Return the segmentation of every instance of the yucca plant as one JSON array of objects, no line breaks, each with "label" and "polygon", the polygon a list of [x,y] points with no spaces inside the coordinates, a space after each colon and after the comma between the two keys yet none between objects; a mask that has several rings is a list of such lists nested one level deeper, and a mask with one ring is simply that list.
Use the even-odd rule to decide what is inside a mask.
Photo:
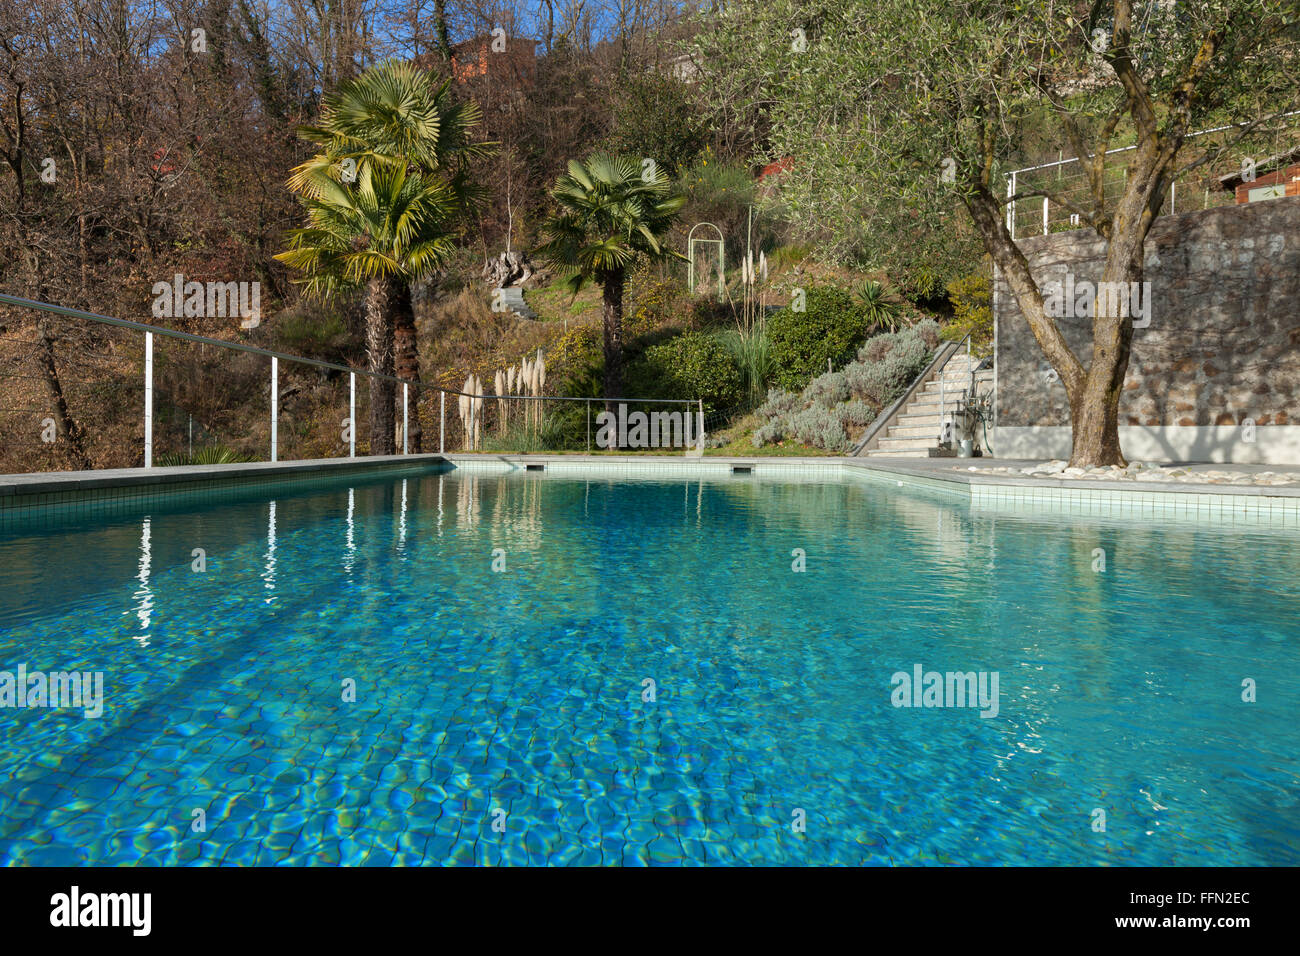
[{"label": "yucca plant", "polygon": [[536,251],[541,258],[566,276],[562,285],[575,296],[590,281],[602,287],[604,345],[604,388],[607,410],[613,411],[615,400],[622,395],[623,372],[622,337],[623,297],[627,271],[640,257],[652,261],[686,257],[664,246],[671,226],[685,203],[685,196],[675,191],[662,169],[647,170],[637,158],[597,155],[582,163],[573,159],[550,193],[558,209],[541,227],[546,240]]},{"label": "yucca plant", "polygon": [[861,311],[871,326],[877,329],[887,329],[891,332],[896,331],[899,324],[899,310],[897,302],[892,298],[888,289],[881,283],[871,280],[865,280],[856,287],[855,294]]}]

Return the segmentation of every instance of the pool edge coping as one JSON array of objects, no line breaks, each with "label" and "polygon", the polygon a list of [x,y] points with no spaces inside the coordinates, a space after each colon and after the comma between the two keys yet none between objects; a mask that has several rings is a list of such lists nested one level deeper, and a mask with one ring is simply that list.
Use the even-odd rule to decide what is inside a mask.
[{"label": "pool edge coping", "polygon": [[672,465],[689,468],[745,466],[758,475],[763,469],[802,468],[846,469],[911,479],[928,488],[937,484],[963,488],[974,498],[976,488],[1009,488],[1074,492],[1093,490],[1167,496],[1178,495],[1239,496],[1300,500],[1300,488],[1185,482],[1178,483],[969,474],[954,470],[909,467],[906,459],[880,460],[838,456],[731,456],[536,454],[462,452],[265,462],[0,475],[0,503],[13,498],[56,492],[319,473],[378,472],[397,468],[467,464],[576,464],[623,468]]},{"label": "pool edge coping", "polygon": [[963,488],[974,498],[974,488],[1010,488],[1070,492],[1103,491],[1170,496],[1180,495],[1239,496],[1300,500],[1300,488],[1216,484],[1207,482],[1182,482],[1120,481],[1097,479],[1036,478],[1025,476],[975,474],[908,467],[905,459],[865,461],[855,457],[775,457],[712,456],[696,457],[674,456],[632,456],[563,454],[449,453],[444,458],[455,466],[460,462],[468,464],[563,463],[618,466],[746,466],[758,475],[761,465],[775,470],[781,467],[844,469],[908,478],[926,487],[933,487],[935,483]]},{"label": "pool edge coping", "polygon": [[0,505],[10,499],[42,494],[207,481],[290,476],[320,472],[344,474],[353,471],[376,472],[397,468],[447,464],[449,458],[440,454],[420,454],[275,462],[248,462],[217,465],[198,465],[0,475]]}]

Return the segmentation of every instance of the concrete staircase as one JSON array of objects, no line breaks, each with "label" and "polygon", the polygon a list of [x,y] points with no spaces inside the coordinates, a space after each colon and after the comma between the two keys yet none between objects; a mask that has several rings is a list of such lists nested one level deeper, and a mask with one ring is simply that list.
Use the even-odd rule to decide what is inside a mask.
[{"label": "concrete staircase", "polygon": [[509,286],[499,290],[501,294],[501,301],[505,309],[524,319],[533,320],[537,319],[537,314],[531,310],[525,301],[522,288],[515,286]]},{"label": "concrete staircase", "polygon": [[[980,359],[968,357],[963,348],[954,353],[923,387],[916,391],[886,426],[884,432],[864,454],[873,457],[934,457],[941,454],[938,447],[941,428],[940,407],[942,395],[948,417],[953,415],[964,390],[970,389],[972,369],[978,369]],[[975,370],[975,380],[981,393],[992,387],[992,368]]]}]

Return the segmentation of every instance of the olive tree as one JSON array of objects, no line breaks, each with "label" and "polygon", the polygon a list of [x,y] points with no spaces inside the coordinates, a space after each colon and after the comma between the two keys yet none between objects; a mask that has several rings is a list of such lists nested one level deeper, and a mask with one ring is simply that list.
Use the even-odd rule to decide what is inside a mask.
[{"label": "olive tree", "polygon": [[[1257,132],[1297,106],[1300,71],[1300,8],[1291,0],[1016,0],[877,0],[870,4],[841,4],[818,0],[737,0],[705,13],[696,51],[707,73],[725,72],[732,88],[750,89],[772,125],[767,153],[794,159],[783,189],[795,215],[811,218],[840,234],[861,229],[864,212],[887,211],[867,228],[887,227],[891,217],[923,224],[937,241],[953,228],[954,208],[973,227],[1066,390],[1072,426],[1072,465],[1123,464],[1118,434],[1118,409],[1133,337],[1133,320],[1120,297],[1102,297],[1093,306],[1091,354],[1076,354],[1067,342],[1007,224],[1005,205],[1044,194],[1105,240],[1105,263],[1100,282],[1129,284],[1143,281],[1145,239],[1175,180],[1190,166],[1234,154],[1240,137]],[[1047,144],[1073,152],[1088,182],[1083,192],[1037,188],[1008,196],[1002,185],[1002,162]],[[1123,191],[1105,189],[1108,148],[1128,145]],[[1188,136],[1204,126],[1236,126],[1213,150],[1188,150]],[[878,228],[879,242],[898,246],[897,232]]]}]

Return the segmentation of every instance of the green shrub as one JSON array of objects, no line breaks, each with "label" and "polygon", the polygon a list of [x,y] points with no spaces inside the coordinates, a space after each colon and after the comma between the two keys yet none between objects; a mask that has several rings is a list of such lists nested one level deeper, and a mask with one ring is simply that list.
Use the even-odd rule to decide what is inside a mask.
[{"label": "green shrub", "polygon": [[939,341],[939,327],[933,320],[927,319],[896,333],[886,333],[872,337],[858,351],[856,359],[838,372],[824,373],[811,381],[799,395],[774,388],[758,411],[762,424],[753,432],[752,443],[757,447],[791,438],[802,443],[834,452],[848,450],[852,436],[875,420],[880,411],[894,401],[928,364]]},{"label": "green shrub", "polygon": [[703,399],[707,410],[729,409],[740,405],[742,397],[742,376],[729,349],[715,337],[698,332],[687,332],[646,350],[642,358],[629,371],[629,383],[655,390],[635,397],[654,398]]},{"label": "green shrub", "polygon": [[579,397],[600,397],[603,386],[603,332],[600,326],[590,325],[580,325],[572,328],[566,333],[547,351],[546,358],[548,378],[553,377],[558,384],[557,394]]},{"label": "green shrub", "polygon": [[[532,453],[561,450],[580,450],[587,447],[588,410],[584,403],[548,403],[540,429],[513,421],[504,435],[495,427],[484,430],[482,450],[490,452],[519,453]],[[592,418],[603,406],[596,405],[590,411]]]},{"label": "green shrub", "polygon": [[924,301],[940,296],[944,288],[944,277],[936,270],[926,265],[922,265],[903,272],[902,277],[899,281],[900,292],[911,301]]},{"label": "green shrub", "polygon": [[831,451],[843,451],[847,449],[848,439],[843,425],[835,411],[818,404],[814,404],[790,416],[788,425],[791,436],[801,443]]},{"label": "green shrub", "polygon": [[736,308],[732,303],[725,300],[719,301],[713,294],[700,294],[691,300],[687,313],[687,322],[691,330],[707,330],[730,327],[736,320]]},{"label": "green shrub", "polygon": [[654,159],[668,173],[692,163],[705,147],[707,141],[706,130],[692,101],[690,87],[682,81],[659,73],[652,72],[631,77],[624,85],[613,107],[614,127],[608,142],[613,152]]},{"label": "green shrub", "polygon": [[841,366],[852,359],[855,351],[870,330],[870,323],[851,293],[833,288],[811,288],[806,291],[805,311],[799,313],[789,306],[773,314],[768,321],[767,332],[771,347],[775,385],[794,392],[803,389],[813,377],[825,371],[829,360],[834,366]]},{"label": "green shrub", "polygon": [[850,390],[845,372],[828,372],[814,379],[804,391],[804,397],[813,402],[827,408],[831,408],[838,404],[848,401],[850,397]]},{"label": "green shrub", "polygon": [[632,275],[629,285],[629,299],[633,304],[624,316],[623,333],[625,343],[653,332],[665,324],[680,324],[682,313],[687,306],[684,283],[674,278],[660,279],[652,269],[643,266]]},{"label": "green shrub", "polygon": [[971,337],[971,351],[981,357],[991,354],[993,335],[993,316],[991,306],[991,288],[988,276],[980,273],[974,273],[953,281],[947,285],[948,297],[953,309],[953,318],[943,329],[941,335],[945,340],[960,341],[969,333]]}]

